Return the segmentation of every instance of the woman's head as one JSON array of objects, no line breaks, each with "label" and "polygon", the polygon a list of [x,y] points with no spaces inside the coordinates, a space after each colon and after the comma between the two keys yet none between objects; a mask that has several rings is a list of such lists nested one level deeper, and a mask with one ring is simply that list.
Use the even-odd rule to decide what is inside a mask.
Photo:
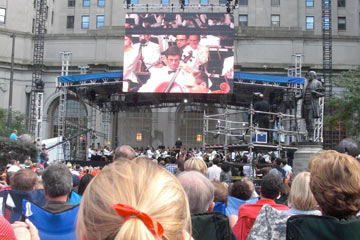
[{"label": "woman's head", "polygon": [[86,188],[90,182],[94,177],[93,175],[89,174],[85,174],[80,180],[79,186],[78,189],[78,194],[83,195],[84,192]]},{"label": "woman's head", "polygon": [[136,217],[131,217],[124,221],[111,206],[119,203],[128,205],[148,215],[163,226],[164,230],[164,234],[163,239],[181,239],[184,230],[191,230],[190,214],[188,202],[186,195],[182,187],[176,178],[166,170],[159,167],[150,160],[143,157],[139,157],[131,161],[127,160],[117,161],[105,167],[90,183],[84,192],[78,216],[77,227],[77,234],[88,240],[97,239],[156,239],[140,218]]},{"label": "woman's head", "polygon": [[310,186],[315,198],[319,205],[324,216],[325,215],[332,216],[341,219],[347,219],[356,216],[360,209],[360,165],[358,161],[349,155],[339,153],[335,151],[323,151],[312,158],[309,165],[311,175],[310,180]]},{"label": "woman's head", "polygon": [[311,191],[310,186],[310,173],[308,172],[300,172],[295,178],[291,186],[291,187],[288,199],[289,206],[297,209],[306,211],[307,210],[315,210],[317,206],[317,203]]},{"label": "woman's head", "polygon": [[191,157],[191,158],[185,161],[184,166],[185,171],[197,171],[205,175],[206,176],[207,171],[207,167],[205,162],[200,158],[195,157]]}]

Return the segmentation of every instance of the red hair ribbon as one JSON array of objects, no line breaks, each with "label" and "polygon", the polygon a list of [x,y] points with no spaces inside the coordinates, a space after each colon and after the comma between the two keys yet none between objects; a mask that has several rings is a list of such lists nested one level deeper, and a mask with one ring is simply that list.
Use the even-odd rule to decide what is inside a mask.
[{"label": "red hair ribbon", "polygon": [[119,203],[111,206],[111,208],[115,209],[118,215],[124,218],[124,222],[128,220],[129,217],[134,216],[135,216],[141,219],[145,225],[149,230],[155,237],[160,238],[163,236],[164,230],[161,224],[155,220],[152,219],[149,215],[138,210],[137,210],[131,206],[124,204]]}]

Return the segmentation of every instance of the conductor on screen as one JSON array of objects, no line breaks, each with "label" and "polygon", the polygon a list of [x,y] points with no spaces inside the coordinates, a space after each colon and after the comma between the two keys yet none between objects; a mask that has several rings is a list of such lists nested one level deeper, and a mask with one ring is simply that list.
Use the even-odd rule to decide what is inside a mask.
[{"label": "conductor on screen", "polygon": [[177,46],[170,46],[164,53],[165,57],[166,55],[165,62],[166,66],[159,68],[155,68],[152,72],[150,77],[146,83],[140,87],[138,92],[151,93],[155,92],[162,93],[162,92],[169,93],[182,93],[184,90],[183,84],[180,80],[184,78],[187,73],[180,68],[180,63],[182,52]]}]

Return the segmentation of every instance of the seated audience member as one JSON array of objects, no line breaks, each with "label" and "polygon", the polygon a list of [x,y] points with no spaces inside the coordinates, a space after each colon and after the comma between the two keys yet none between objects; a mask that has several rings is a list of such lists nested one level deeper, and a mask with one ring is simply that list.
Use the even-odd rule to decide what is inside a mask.
[{"label": "seated audience member", "polygon": [[165,169],[172,173],[172,174],[176,174],[178,171],[178,165],[176,163],[176,158],[173,156],[170,157],[170,162],[166,167]]},{"label": "seated audience member", "polygon": [[69,169],[65,165],[61,164],[54,164],[56,165],[51,165],[43,172],[42,177],[45,195],[47,202],[43,208],[44,209],[54,214],[65,211],[71,209],[75,207],[75,205],[67,203],[68,197],[72,190],[73,182],[73,178]]},{"label": "seated audience member", "polygon": [[348,220],[356,217],[360,209],[360,165],[358,161],[349,155],[339,153],[335,151],[325,151],[314,156],[311,160],[309,166],[311,175],[310,180],[310,187],[323,215],[326,216],[331,216],[341,220]]},{"label": "seated audience member", "polygon": [[303,216],[305,215],[292,216],[288,219],[286,234],[288,239],[312,239],[333,240],[338,239],[347,240],[358,239],[360,235],[360,220],[357,216],[360,209],[360,165],[355,158],[348,155],[339,153],[335,151],[322,151],[311,159],[309,166],[311,175],[310,180],[310,187],[322,213],[322,216]]},{"label": "seated audience member", "polygon": [[221,168],[222,170],[220,174],[220,180],[221,182],[225,182],[229,187],[232,181],[231,165],[227,162],[223,162],[225,163],[222,163]]},{"label": "seated audience member", "polygon": [[22,169],[18,171],[14,175],[12,188],[13,190],[24,191],[32,191],[34,190],[36,186],[38,181],[38,177],[36,173],[35,173],[29,169]]},{"label": "seated audience member", "polygon": [[190,170],[201,172],[205,177],[207,172],[207,167],[205,161],[200,158],[194,157],[192,157],[185,161],[184,166],[184,170],[187,171],[192,171]]},{"label": "seated audience member", "polygon": [[190,206],[190,210],[191,214],[197,214],[201,213],[212,212],[214,205],[214,187],[210,180],[200,173],[196,171],[186,171],[178,174],[178,179],[183,187],[188,197]]},{"label": "seated audience member", "polygon": [[264,205],[259,214],[246,240],[255,240],[280,239],[286,240],[286,223],[288,218],[293,215],[321,215],[320,211],[316,209],[317,205],[316,201],[310,189],[310,172],[300,172],[296,177],[293,182],[290,192],[288,202],[290,209],[291,210],[279,211],[268,205]]},{"label": "seated audience member", "polygon": [[106,166],[97,177],[92,180],[83,194],[83,198],[81,203],[76,227],[77,231],[78,239],[188,239],[192,239],[187,232],[191,232],[190,212],[186,195],[180,184],[172,174],[156,165],[149,159],[142,157],[138,157],[131,161],[127,160],[117,161]]},{"label": "seated audience member", "polygon": [[232,185],[229,198],[228,199],[228,204],[226,208],[226,213],[224,213],[228,216],[235,215],[230,218],[233,222],[233,226],[236,223],[237,219],[238,210],[241,205],[249,203],[256,203],[259,199],[257,195],[258,194],[254,194],[255,190],[255,186],[251,180],[247,178],[243,178],[241,181],[237,181]]},{"label": "seated audience member", "polygon": [[78,189],[78,193],[79,195],[83,195],[84,192],[86,188],[90,182],[94,177],[93,175],[89,174],[85,174],[80,180],[80,181]]},{"label": "seated audience member", "polygon": [[123,145],[121,146],[116,148],[115,151],[114,156],[114,160],[124,159],[128,159],[131,160],[135,158],[136,157],[136,153],[134,149],[131,146],[127,145]]},{"label": "seated audience member", "polygon": [[183,187],[188,197],[190,208],[194,239],[220,239],[235,239],[230,227],[228,218],[220,212],[213,212],[214,206],[214,185],[204,175],[196,171],[186,171],[178,174],[178,179]]},{"label": "seated audience member", "polygon": [[240,207],[238,213],[238,219],[236,223],[233,228],[233,231],[238,239],[239,240],[245,240],[247,237],[255,221],[257,216],[261,209],[264,204],[267,204],[279,210],[287,210],[289,209],[286,205],[276,204],[274,200],[279,196],[282,186],[282,178],[278,175],[269,174],[262,178],[260,192],[260,200],[253,204],[245,204]]},{"label": "seated audience member", "polygon": [[214,187],[214,199],[215,205],[213,211],[216,212],[220,212],[225,214],[225,210],[228,202],[228,188],[226,184],[218,182],[212,182],[212,183]]}]

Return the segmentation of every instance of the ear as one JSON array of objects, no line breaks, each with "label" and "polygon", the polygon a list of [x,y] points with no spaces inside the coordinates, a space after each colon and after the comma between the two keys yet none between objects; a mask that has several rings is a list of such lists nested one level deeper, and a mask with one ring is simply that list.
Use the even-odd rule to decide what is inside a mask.
[{"label": "ear", "polygon": [[215,208],[215,203],[213,202],[212,201],[209,207],[207,212],[213,212],[214,206]]}]

